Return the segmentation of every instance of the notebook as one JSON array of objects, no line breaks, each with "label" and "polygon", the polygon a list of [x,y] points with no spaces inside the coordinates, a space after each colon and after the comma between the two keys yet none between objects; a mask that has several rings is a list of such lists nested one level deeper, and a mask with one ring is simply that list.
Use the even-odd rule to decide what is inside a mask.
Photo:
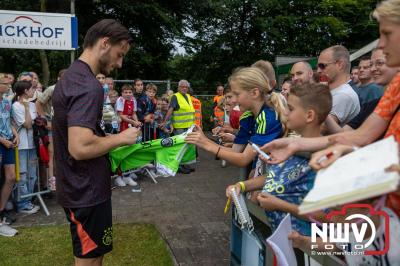
[{"label": "notebook", "polygon": [[234,188],[231,191],[231,197],[233,202],[235,206],[235,218],[238,222],[241,227],[241,229],[246,229],[250,231],[250,233],[254,229],[252,220],[249,214],[246,204],[244,200],[244,197],[241,192],[238,196]]},{"label": "notebook", "polygon": [[396,190],[399,184],[400,177],[398,173],[392,172],[386,172],[383,170],[393,164],[399,164],[399,156],[398,145],[393,136],[366,146],[340,158],[327,168],[320,170],[317,174],[313,189],[307,194],[299,208],[299,213],[304,214],[323,209],[370,198],[391,192]]}]

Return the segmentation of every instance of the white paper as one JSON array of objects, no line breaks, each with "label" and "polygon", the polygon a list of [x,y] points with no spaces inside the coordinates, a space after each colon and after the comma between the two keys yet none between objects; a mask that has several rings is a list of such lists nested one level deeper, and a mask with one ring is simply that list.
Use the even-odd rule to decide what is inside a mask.
[{"label": "white paper", "polygon": [[396,177],[384,172],[384,169],[393,164],[399,164],[398,149],[398,145],[392,136],[383,140],[376,142],[340,158],[327,168],[319,171],[316,177],[313,189],[308,193],[303,202],[315,202],[346,193],[364,189],[377,184],[394,181]]},{"label": "white paper", "polygon": [[291,218],[290,214],[286,214],[288,215],[283,219],[274,233],[267,239],[267,243],[271,246],[277,259],[278,266],[297,266],[297,262],[291,241],[288,239],[288,235],[292,232]]}]

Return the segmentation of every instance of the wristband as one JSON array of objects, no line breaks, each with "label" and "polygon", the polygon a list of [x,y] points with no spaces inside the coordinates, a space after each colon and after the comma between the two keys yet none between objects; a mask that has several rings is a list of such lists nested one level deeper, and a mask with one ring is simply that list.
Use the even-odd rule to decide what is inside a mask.
[{"label": "wristband", "polygon": [[245,186],[244,182],[241,181],[237,183],[240,185],[241,191],[241,192],[245,192]]},{"label": "wristband", "polygon": [[218,150],[216,154],[216,156],[217,158],[220,151],[221,147],[222,146],[218,146]]}]

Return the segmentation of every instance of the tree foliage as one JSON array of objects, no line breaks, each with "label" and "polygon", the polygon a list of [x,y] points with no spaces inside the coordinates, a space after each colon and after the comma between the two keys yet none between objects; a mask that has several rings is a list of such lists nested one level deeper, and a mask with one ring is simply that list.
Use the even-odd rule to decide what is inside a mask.
[{"label": "tree foliage", "polygon": [[265,59],[273,62],[276,55],[286,55],[317,56],[322,49],[335,44],[342,44],[351,50],[358,49],[379,37],[376,23],[370,20],[369,15],[376,4],[376,0],[312,0],[296,1],[274,0],[244,0],[216,1],[208,0],[200,2],[191,2],[189,17],[186,21],[187,27],[196,34],[195,37],[186,37],[183,44],[188,52],[188,56],[174,60],[172,66],[186,66],[185,74],[188,78],[197,82],[199,87],[214,86],[217,81],[224,81],[234,68],[245,65],[249,65],[260,59]]},{"label": "tree foliage", "polygon": [[[183,78],[190,80],[195,89],[214,90],[216,82],[224,82],[233,69],[239,66],[248,65],[259,59],[266,59],[273,62],[276,55],[293,55],[316,56],[322,49],[335,44],[343,44],[351,50],[357,49],[379,37],[376,23],[370,20],[369,15],[376,5],[376,0],[305,0],[301,1],[287,0],[219,0],[186,1],[180,0],[169,1],[151,0],[95,0],[93,1],[76,1],[76,13],[78,18],[79,44],[82,44],[84,35],[88,28],[102,18],[114,18],[120,20],[130,31],[134,38],[134,45],[124,60],[124,67],[112,74],[118,78],[168,79],[177,80]],[[18,73],[24,70],[34,70],[41,73],[39,53],[35,50],[0,49],[0,71]],[[58,70],[67,67],[70,62],[70,54],[65,51],[47,51],[52,79],[55,80]],[[1,0],[0,9],[31,11],[40,11],[40,1],[14,0]],[[69,0],[47,1],[47,12],[69,13]],[[179,42],[186,50],[186,55],[177,55],[174,51],[174,42]],[[77,56],[82,51],[78,49]]]}]

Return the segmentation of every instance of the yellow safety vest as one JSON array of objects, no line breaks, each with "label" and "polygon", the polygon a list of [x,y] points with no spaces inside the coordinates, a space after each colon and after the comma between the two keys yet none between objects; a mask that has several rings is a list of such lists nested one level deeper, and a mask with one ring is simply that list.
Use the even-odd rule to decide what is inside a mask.
[{"label": "yellow safety vest", "polygon": [[192,103],[190,94],[186,94],[188,101],[185,99],[183,95],[179,92],[178,92],[174,94],[176,96],[178,104],[180,108],[176,111],[173,111],[172,119],[172,123],[174,128],[188,128],[194,124],[195,114],[195,110]]}]

